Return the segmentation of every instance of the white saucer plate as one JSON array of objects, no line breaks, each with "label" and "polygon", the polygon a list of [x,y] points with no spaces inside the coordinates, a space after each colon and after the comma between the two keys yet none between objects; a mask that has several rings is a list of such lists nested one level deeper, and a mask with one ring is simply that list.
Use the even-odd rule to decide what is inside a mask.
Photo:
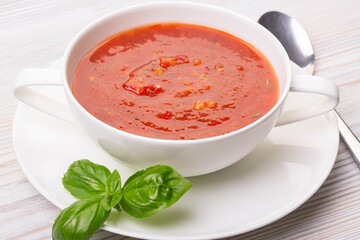
[{"label": "white saucer plate", "polygon": [[[281,127],[274,128],[262,144],[244,159],[222,170],[206,175],[188,178],[195,184],[175,205],[154,216],[144,219],[136,219],[123,212],[112,212],[103,229],[120,234],[138,238],[171,240],[204,239],[222,238],[247,232],[266,225],[284,216],[297,208],[313,195],[323,183],[329,174],[336,158],[339,141],[338,127],[334,113],[331,112],[322,116]],[[16,112],[13,127],[13,141],[19,164],[28,179],[39,192],[61,210],[76,200],[63,188],[61,180],[68,167],[73,161],[85,158],[97,163],[104,165],[110,169],[118,169],[123,183],[135,171],[120,164],[87,138],[80,126],[59,120],[20,103]],[[43,92],[64,102],[62,87],[42,87]],[[289,108],[305,96],[298,94],[292,94],[287,104]]]}]

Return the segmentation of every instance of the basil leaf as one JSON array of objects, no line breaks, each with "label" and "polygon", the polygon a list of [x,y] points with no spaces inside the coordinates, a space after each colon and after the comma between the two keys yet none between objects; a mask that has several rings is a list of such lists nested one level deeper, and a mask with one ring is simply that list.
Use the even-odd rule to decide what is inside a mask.
[{"label": "basil leaf", "polygon": [[67,240],[71,239],[75,240],[85,240],[89,239],[93,234],[105,221],[110,213],[110,211],[103,208],[101,204],[102,196],[97,196],[86,200],[80,200],[74,203],[68,207],[64,209],[56,219],[52,229],[52,238],[56,240]]},{"label": "basil leaf", "polygon": [[106,190],[106,182],[111,173],[107,168],[101,165],[96,164],[86,159],[76,161],[70,165],[62,180],[64,187],[74,196],[80,199],[83,199],[87,198],[104,193]]},{"label": "basil leaf", "polygon": [[147,217],[157,213],[163,209],[170,207],[173,204],[192,186],[192,183],[184,178],[177,172],[169,166],[157,165],[158,166],[151,167],[145,170],[140,171],[136,173],[127,180],[123,188],[123,196],[120,202],[120,204],[123,210],[132,216],[139,218]]},{"label": "basil leaf", "polygon": [[112,174],[107,178],[106,185],[106,193],[109,194],[113,195],[120,194],[122,189],[121,188],[121,179],[119,174],[117,170],[114,170]]},{"label": "basil leaf", "polygon": [[120,203],[119,201],[119,203],[114,206],[114,207],[117,211],[121,212],[122,210]]},{"label": "basil leaf", "polygon": [[119,174],[117,170],[114,170],[113,172],[108,178],[106,182],[106,194],[104,198],[101,203],[106,210],[109,210],[117,205],[121,199],[122,195],[121,183],[121,179]]},{"label": "basil leaf", "polygon": [[122,195],[114,195],[116,196],[106,194],[101,201],[101,203],[103,207],[105,210],[109,210],[114,207],[116,207],[115,209],[119,210],[118,209],[117,204],[119,203],[122,197]]}]

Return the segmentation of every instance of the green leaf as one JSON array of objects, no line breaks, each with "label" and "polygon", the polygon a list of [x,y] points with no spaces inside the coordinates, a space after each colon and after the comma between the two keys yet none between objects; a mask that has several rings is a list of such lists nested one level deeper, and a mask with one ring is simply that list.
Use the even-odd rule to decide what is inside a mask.
[{"label": "green leaf", "polygon": [[117,211],[121,212],[122,210],[120,203],[119,201],[119,203],[114,206],[114,207]]},{"label": "green leaf", "polygon": [[102,196],[96,196],[85,200],[80,200],[74,203],[68,207],[64,209],[56,219],[52,229],[52,238],[55,240],[85,240],[89,239],[93,234],[105,221],[110,213],[110,210],[105,210],[102,206],[101,202]]},{"label": "green leaf", "polygon": [[74,196],[80,199],[88,198],[93,196],[105,193],[106,189],[106,182],[111,173],[107,168],[101,165],[96,164],[86,159],[76,161],[70,165],[62,180],[64,187]]},{"label": "green leaf", "polygon": [[107,178],[106,185],[106,193],[109,194],[113,195],[120,194],[122,189],[121,188],[121,179],[119,174],[117,170],[114,170],[112,174]]},{"label": "green leaf", "polygon": [[118,210],[116,206],[120,201],[122,197],[122,195],[110,195],[106,194],[103,198],[101,202],[102,205],[105,210],[109,210],[113,207]]},{"label": "green leaf", "polygon": [[106,194],[102,202],[103,207],[107,210],[109,210],[117,205],[121,199],[122,195],[121,183],[121,179],[119,174],[117,170],[114,170],[113,172],[108,178],[106,182]]},{"label": "green leaf", "polygon": [[192,183],[184,178],[177,172],[169,166],[157,165],[158,166],[151,167],[145,170],[140,171],[136,173],[127,180],[123,188],[123,196],[120,202],[120,204],[123,210],[134,217],[141,218],[147,217],[157,213],[163,209],[170,207],[173,204],[192,186]]}]

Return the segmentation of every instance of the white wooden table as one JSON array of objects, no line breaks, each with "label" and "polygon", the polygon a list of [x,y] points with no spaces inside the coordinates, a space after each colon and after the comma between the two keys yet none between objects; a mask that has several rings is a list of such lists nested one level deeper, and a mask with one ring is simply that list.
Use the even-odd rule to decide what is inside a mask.
[{"label": "white wooden table", "polygon": [[[35,190],[25,177],[18,165],[12,143],[12,122],[18,102],[11,94],[11,87],[17,72],[24,67],[46,67],[55,60],[61,57],[67,44],[78,31],[91,21],[118,8],[143,1],[116,0],[100,1],[96,0],[60,1],[53,0],[41,1],[0,0],[0,168],[0,239],[50,239],[52,223],[60,211]],[[349,125],[356,135],[360,137],[360,2],[356,0],[276,0],[272,1],[262,0],[202,0],[205,2],[226,7],[256,20],[266,11],[277,10],[287,13],[294,17],[305,27],[313,43],[316,54],[316,74],[327,77],[339,85],[341,94],[341,101],[337,109],[340,114]],[[330,175],[322,187],[314,196],[298,209],[285,217],[269,225],[245,234],[228,238],[233,240],[246,239],[360,239],[360,171],[343,143],[341,141],[336,162]],[[100,230],[94,235],[93,239],[133,239]]]}]

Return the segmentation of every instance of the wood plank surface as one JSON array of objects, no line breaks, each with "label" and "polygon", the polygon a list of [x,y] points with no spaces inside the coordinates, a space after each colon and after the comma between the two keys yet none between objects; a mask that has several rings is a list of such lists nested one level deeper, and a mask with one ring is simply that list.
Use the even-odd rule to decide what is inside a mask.
[{"label": "wood plank surface", "polygon": [[[12,144],[12,122],[18,102],[12,95],[11,90],[15,75],[21,69],[27,67],[46,67],[55,60],[61,58],[68,43],[77,32],[92,20],[119,8],[144,1],[117,0],[99,1],[92,0],[64,1],[50,0],[46,1],[34,0],[23,1],[19,0],[0,0],[0,170],[0,239],[51,239],[51,226],[60,211],[38,193],[27,180],[18,165]],[[305,27],[313,43],[316,54],[316,74],[329,78],[340,86],[341,101],[337,109],[339,113],[349,125],[356,135],[360,137],[360,1],[356,0],[272,0],[204,0],[199,2],[205,2],[229,8],[256,20],[265,12],[271,10],[282,11],[294,17]],[[254,239],[360,239],[360,171],[342,141],[334,167],[327,180],[317,193],[298,209],[281,219],[265,227],[240,235],[227,238],[227,240]],[[100,230],[94,235],[93,239],[135,239]]]}]

